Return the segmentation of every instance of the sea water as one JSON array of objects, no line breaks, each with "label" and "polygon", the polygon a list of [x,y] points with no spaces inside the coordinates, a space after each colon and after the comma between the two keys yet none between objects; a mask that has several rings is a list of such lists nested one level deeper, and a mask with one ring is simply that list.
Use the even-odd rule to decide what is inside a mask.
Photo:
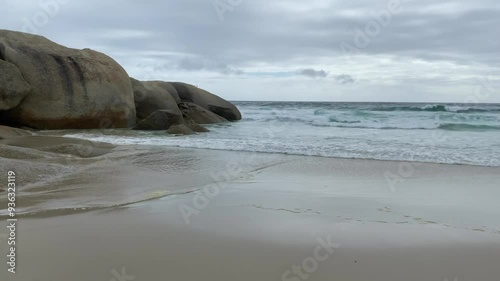
[{"label": "sea water", "polygon": [[489,166],[500,166],[500,104],[448,104],[392,103],[346,103],[324,102],[234,102],[243,114],[242,121],[207,126],[211,132],[187,136],[176,136],[168,135],[164,132],[126,132],[119,130],[70,133],[65,136],[82,138],[119,144],[141,144],[174,147],[195,148],[303,155],[329,157],[411,161]]}]

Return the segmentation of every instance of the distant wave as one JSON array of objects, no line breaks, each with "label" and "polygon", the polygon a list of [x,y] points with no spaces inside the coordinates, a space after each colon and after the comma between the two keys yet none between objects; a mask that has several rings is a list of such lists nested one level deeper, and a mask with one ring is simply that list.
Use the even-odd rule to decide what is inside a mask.
[{"label": "distant wave", "polygon": [[360,122],[362,121],[354,121],[342,120],[338,120],[338,119],[333,117],[329,117],[329,121],[335,123],[352,124],[362,123]]},{"label": "distant wave", "polygon": [[419,111],[440,112],[445,112],[447,111],[446,106],[442,105],[426,105],[428,106],[418,107],[409,106],[389,107],[385,107],[373,108],[372,111]]},{"label": "distant wave", "polygon": [[500,126],[479,125],[466,124],[462,124],[458,123],[454,124],[450,123],[451,124],[442,124],[437,128],[439,129],[453,131],[483,131],[500,130]]},{"label": "distant wave", "polygon": [[314,115],[324,115],[328,114],[328,111],[324,109],[318,109],[314,111]]},{"label": "distant wave", "polygon": [[348,125],[357,122],[349,122],[337,122],[344,124],[327,125],[317,124],[313,124],[313,126],[322,127],[335,127],[342,128],[365,129],[393,130],[433,130],[437,129],[451,131],[493,131],[500,130],[500,126],[479,125],[467,124],[454,124],[450,123],[437,125],[439,126],[435,128],[419,127],[410,127],[388,126],[384,126],[380,127],[367,125],[363,126],[364,125]]},{"label": "distant wave", "polygon": [[491,109],[485,110],[487,109],[482,109],[468,108],[470,109],[458,110],[454,111],[457,113],[491,113],[500,112],[500,109]]},{"label": "distant wave", "polygon": [[360,125],[339,124],[332,125],[320,124],[311,124],[312,126],[319,127],[332,127],[339,128],[360,129],[367,129],[388,130],[432,130],[435,128],[415,127],[410,127],[412,128],[406,127],[400,127],[392,126],[394,127],[388,126],[379,127],[367,125],[366,126]]},{"label": "distant wave", "polygon": [[423,106],[390,106],[392,107],[385,106],[366,109],[372,111],[382,111],[391,112],[395,111],[426,112],[441,112],[464,113],[491,113],[500,112],[500,108],[483,109],[479,108],[475,108],[459,106],[434,105],[433,105],[427,105]]},{"label": "distant wave", "polygon": [[392,126],[378,126],[370,124],[363,125],[361,121],[354,121],[338,120],[332,117],[329,118],[331,124],[310,124],[318,127],[333,127],[342,128],[365,129],[395,130],[432,130],[439,129],[437,130],[458,131],[493,131],[500,130],[500,126],[485,125],[475,124],[453,123],[446,123],[440,124],[436,127],[414,127]]},{"label": "distant wave", "polygon": [[490,125],[458,123],[450,123],[430,124],[427,126],[408,126],[408,124],[403,123],[400,125],[394,124],[396,125],[384,126],[382,122],[372,123],[368,123],[358,120],[344,120],[334,116],[330,116],[327,121],[309,120],[298,117],[275,117],[262,120],[263,122],[277,121],[290,124],[299,123],[310,126],[317,127],[347,128],[358,129],[368,129],[391,130],[436,130],[459,131],[493,131],[500,130],[500,126]]}]

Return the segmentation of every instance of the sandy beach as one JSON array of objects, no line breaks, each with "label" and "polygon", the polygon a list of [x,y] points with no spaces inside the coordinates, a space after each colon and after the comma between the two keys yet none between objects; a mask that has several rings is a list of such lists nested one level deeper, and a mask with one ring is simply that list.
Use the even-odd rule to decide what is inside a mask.
[{"label": "sandy beach", "polygon": [[[273,280],[416,280],[498,280],[500,253],[500,211],[497,207],[500,168],[331,158],[133,145],[115,146],[73,139],[37,136],[6,139],[0,147],[2,171],[15,170],[18,185],[17,274],[9,274],[5,266],[0,271],[0,280],[51,280]],[[0,197],[2,221],[7,219],[7,198],[3,192]],[[1,239],[0,252],[7,253],[7,243]],[[0,236],[6,238],[6,228],[2,228]]]}]

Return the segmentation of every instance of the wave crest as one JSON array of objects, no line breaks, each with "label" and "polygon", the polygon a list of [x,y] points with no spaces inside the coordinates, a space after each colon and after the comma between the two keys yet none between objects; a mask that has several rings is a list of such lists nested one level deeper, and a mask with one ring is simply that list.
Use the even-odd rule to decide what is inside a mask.
[{"label": "wave crest", "polygon": [[480,125],[467,124],[459,123],[448,123],[446,124],[442,124],[437,128],[439,129],[453,131],[483,131],[500,130],[500,126]]},{"label": "wave crest", "polygon": [[488,108],[490,109],[468,107],[462,106],[457,106],[441,105],[437,104],[437,105],[413,106],[393,106],[389,107],[385,106],[368,109],[370,111],[375,111],[390,112],[397,111],[418,112],[439,112],[462,113],[493,113],[500,112],[500,108]]}]

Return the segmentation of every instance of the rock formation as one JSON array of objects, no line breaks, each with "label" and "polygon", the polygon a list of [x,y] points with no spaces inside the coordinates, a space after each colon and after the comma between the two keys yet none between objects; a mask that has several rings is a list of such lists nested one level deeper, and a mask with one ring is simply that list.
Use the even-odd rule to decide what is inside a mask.
[{"label": "rock formation", "polygon": [[[19,125],[40,129],[60,129],[103,128],[107,127],[122,128],[133,126],[135,122],[135,113],[134,98],[130,80],[125,70],[111,58],[101,53],[89,49],[79,50],[67,48],[40,36],[4,30],[0,30],[0,60],[12,65],[13,70],[8,71],[12,75],[18,71],[30,87],[30,91],[16,107],[0,112],[0,119],[2,124]],[[11,89],[2,89],[10,93],[6,96],[12,96]]]},{"label": "rock formation", "polygon": [[88,49],[78,50],[65,47],[40,36],[5,30],[0,30],[0,125],[21,126],[38,129],[83,129],[132,128],[142,130],[168,130],[172,126],[176,126],[171,132],[201,132],[207,130],[197,124],[208,124],[239,120],[242,116],[234,105],[219,97],[189,84],[177,82],[151,81],[139,81],[129,77],[126,71],[113,59],[101,53]]},{"label": "rock formation", "polygon": [[184,102],[190,102],[198,105],[230,121],[236,121],[241,119],[241,114],[238,109],[234,105],[227,101],[202,89],[200,89],[192,85],[178,82],[174,82],[170,83],[175,87],[180,98]]}]

